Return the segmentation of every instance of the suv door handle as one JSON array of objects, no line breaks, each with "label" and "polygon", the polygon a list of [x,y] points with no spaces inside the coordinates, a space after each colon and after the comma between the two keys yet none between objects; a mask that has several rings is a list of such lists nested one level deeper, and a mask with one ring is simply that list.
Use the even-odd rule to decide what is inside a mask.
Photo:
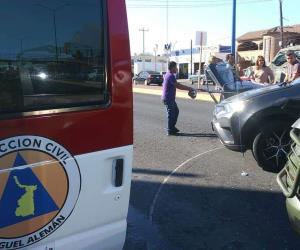
[{"label": "suv door handle", "polygon": [[113,161],[113,184],[115,187],[119,187],[123,185],[123,181],[124,165],[124,159],[116,159],[114,160]]}]

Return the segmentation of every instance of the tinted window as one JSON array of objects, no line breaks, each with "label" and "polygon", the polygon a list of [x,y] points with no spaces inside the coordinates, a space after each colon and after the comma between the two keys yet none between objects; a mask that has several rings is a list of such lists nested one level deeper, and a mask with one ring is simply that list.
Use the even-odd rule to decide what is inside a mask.
[{"label": "tinted window", "polygon": [[105,103],[105,95],[106,84],[105,80],[104,35],[103,0],[74,0],[67,2],[48,0],[41,1],[31,0],[1,0],[0,16],[1,20],[0,27],[0,112],[16,112],[81,106],[86,105]]},{"label": "tinted window", "polygon": [[[274,60],[274,62],[273,60],[274,65],[279,66],[283,65],[286,61],[286,58],[285,53],[283,54],[284,53],[280,53]],[[295,54],[297,59],[300,60],[300,51],[294,51]]]},{"label": "tinted window", "polygon": [[280,66],[286,62],[285,54],[281,53],[277,55],[273,62],[274,65],[279,66]]},{"label": "tinted window", "polygon": [[147,78],[149,74],[148,72],[140,72],[139,77],[143,78]]}]

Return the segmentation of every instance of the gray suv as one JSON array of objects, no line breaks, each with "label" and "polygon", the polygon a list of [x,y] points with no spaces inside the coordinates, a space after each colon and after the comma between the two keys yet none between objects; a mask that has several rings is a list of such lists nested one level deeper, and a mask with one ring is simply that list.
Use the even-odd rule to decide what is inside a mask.
[{"label": "gray suv", "polygon": [[273,59],[270,65],[269,65],[273,72],[275,77],[275,82],[283,82],[283,81],[285,77],[285,73],[287,65],[286,57],[286,53],[289,49],[290,50],[294,51],[298,60],[300,60],[300,45],[295,45],[297,46],[293,46],[286,48],[280,50]]},{"label": "gray suv", "polygon": [[277,172],[282,169],[286,161],[287,155],[290,149],[291,140],[289,136],[289,132],[292,124],[300,117],[300,77],[292,83],[288,85],[278,84],[262,88],[247,91],[224,100],[215,106],[212,124],[215,131],[223,144],[228,148],[234,151],[244,152],[249,149],[252,150],[254,156],[259,166],[268,171]]}]

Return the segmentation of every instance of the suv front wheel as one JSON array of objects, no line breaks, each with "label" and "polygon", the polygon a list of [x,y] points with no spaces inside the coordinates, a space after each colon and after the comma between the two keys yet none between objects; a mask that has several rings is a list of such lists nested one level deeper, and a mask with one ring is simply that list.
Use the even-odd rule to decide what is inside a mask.
[{"label": "suv front wheel", "polygon": [[289,134],[291,128],[291,124],[287,122],[274,121],[274,122],[266,124],[259,132],[255,137],[252,149],[254,157],[259,165],[265,170],[273,172],[277,172],[281,170],[284,166],[287,159],[287,155],[290,150],[291,140]]}]

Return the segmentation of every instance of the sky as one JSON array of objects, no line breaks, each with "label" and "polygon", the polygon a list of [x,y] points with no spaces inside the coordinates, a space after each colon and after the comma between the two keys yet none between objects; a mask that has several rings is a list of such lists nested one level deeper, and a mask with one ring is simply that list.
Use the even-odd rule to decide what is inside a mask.
[{"label": "sky", "polygon": [[[100,1],[96,0],[89,0],[89,3],[85,0],[72,0],[72,4],[67,5],[57,0],[45,1],[29,0],[25,1],[15,0],[1,0],[0,14],[2,22],[0,22],[0,55],[7,54],[14,56],[22,50],[25,50],[50,45],[54,46],[56,41],[59,46],[63,46],[65,42],[73,41],[78,43],[83,40],[82,44],[86,44],[97,48],[100,44],[94,42],[95,35],[89,36],[92,32],[97,31],[97,27],[104,27],[100,24],[101,18],[99,18]],[[56,30],[57,36],[55,40],[53,33],[53,9],[56,9],[55,13],[56,23]]]},{"label": "sky", "polygon": [[[130,39],[131,55],[138,54],[143,52],[143,34],[140,30],[144,28],[149,31],[144,32],[145,52],[153,54],[156,43],[158,46],[158,54],[163,53],[164,44],[168,42],[172,44],[172,50],[176,50],[190,48],[191,40],[195,41],[196,31],[203,31],[207,32],[207,45],[231,45],[232,27],[232,4],[233,0],[126,0]],[[280,21],[279,0],[236,0],[237,4],[236,9],[236,38],[248,32],[253,31],[271,28],[280,25]],[[299,12],[300,6],[300,0],[282,0],[283,22],[284,26],[298,24],[300,24],[300,16]]]}]

